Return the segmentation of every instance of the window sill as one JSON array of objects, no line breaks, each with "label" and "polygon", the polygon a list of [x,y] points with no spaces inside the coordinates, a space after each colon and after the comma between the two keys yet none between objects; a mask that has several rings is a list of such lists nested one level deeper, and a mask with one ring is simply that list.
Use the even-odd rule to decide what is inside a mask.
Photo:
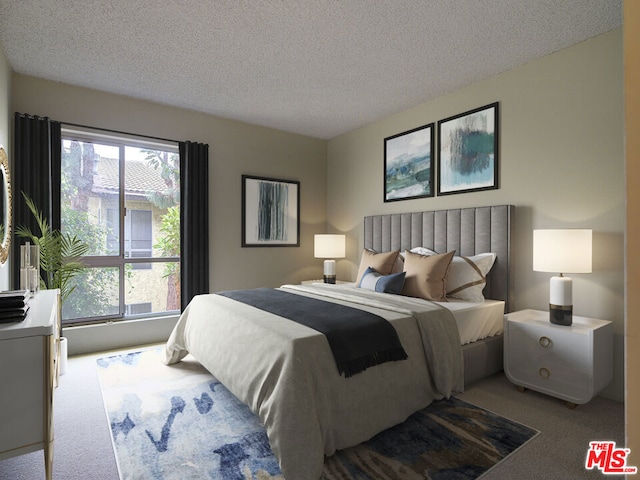
[{"label": "window sill", "polygon": [[68,338],[69,355],[75,355],[92,353],[147,344],[165,342],[176,324],[179,314],[166,316],[87,325],[81,325],[63,328],[63,335]]}]

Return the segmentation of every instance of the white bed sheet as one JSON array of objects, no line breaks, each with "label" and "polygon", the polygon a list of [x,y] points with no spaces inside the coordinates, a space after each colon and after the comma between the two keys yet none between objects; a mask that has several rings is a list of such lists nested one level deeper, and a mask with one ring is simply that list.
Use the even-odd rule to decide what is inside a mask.
[{"label": "white bed sheet", "polygon": [[505,301],[485,299],[485,301],[480,303],[463,301],[465,300],[450,299],[448,302],[435,302],[449,310],[453,313],[459,332],[462,345],[474,342],[489,337],[503,333],[503,320]]},{"label": "white bed sheet", "polygon": [[[501,300],[484,299],[484,302],[470,302],[454,298],[448,298],[448,302],[434,302],[449,310],[453,313],[459,332],[462,345],[470,343],[503,333],[503,319],[505,306],[505,302]],[[357,284],[350,282],[344,282],[337,286],[353,287]],[[420,302],[419,298],[414,301]]]}]

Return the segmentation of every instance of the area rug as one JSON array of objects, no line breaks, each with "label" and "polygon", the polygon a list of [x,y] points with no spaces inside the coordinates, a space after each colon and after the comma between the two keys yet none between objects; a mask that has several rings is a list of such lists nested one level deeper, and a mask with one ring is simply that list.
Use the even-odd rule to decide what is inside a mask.
[{"label": "area rug", "polygon": [[[265,430],[260,420],[197,362],[189,356],[179,364],[167,366],[162,363],[164,353],[160,348],[98,359],[97,363],[101,386],[120,474],[121,480],[186,480],[190,479],[251,480],[283,479],[281,471],[271,450]],[[444,479],[468,480],[478,478],[537,434],[535,430],[453,397],[447,400],[436,401],[401,424],[383,432],[363,444],[338,452],[325,460],[323,479],[391,480]]]}]

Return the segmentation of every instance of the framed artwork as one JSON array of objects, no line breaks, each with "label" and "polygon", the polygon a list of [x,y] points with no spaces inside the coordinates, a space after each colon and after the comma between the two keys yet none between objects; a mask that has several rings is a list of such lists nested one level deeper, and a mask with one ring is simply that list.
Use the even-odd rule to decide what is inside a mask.
[{"label": "framed artwork", "polygon": [[259,247],[300,246],[300,223],[299,219],[300,201],[300,182],[243,175],[242,180],[242,247]]},{"label": "framed artwork", "polygon": [[434,196],[434,174],[433,167],[434,145],[434,124],[432,123],[411,130],[388,137],[384,139],[384,201],[387,202],[428,197]]},{"label": "framed artwork", "polygon": [[438,164],[438,195],[444,195],[494,189],[498,189],[498,174],[499,106],[497,102],[442,120],[438,122],[438,143],[439,147]]}]

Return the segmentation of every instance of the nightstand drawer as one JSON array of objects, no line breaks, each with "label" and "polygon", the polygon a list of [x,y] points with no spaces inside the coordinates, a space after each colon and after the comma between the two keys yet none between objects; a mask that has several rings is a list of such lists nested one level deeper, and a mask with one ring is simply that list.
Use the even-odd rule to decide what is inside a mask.
[{"label": "nightstand drawer", "polygon": [[509,341],[507,346],[509,361],[508,367],[510,375],[528,386],[535,386],[550,393],[561,391],[566,395],[576,400],[586,397],[591,387],[590,378],[591,339],[586,335],[574,334],[569,331],[564,331],[531,325],[513,323],[508,326]]},{"label": "nightstand drawer", "polygon": [[609,383],[612,377],[613,343],[613,324],[608,321],[575,316],[572,326],[560,326],[549,323],[549,313],[533,310],[523,310],[505,315],[504,332],[504,370],[509,380],[520,387],[524,387],[563,399],[574,404],[586,403]]}]

